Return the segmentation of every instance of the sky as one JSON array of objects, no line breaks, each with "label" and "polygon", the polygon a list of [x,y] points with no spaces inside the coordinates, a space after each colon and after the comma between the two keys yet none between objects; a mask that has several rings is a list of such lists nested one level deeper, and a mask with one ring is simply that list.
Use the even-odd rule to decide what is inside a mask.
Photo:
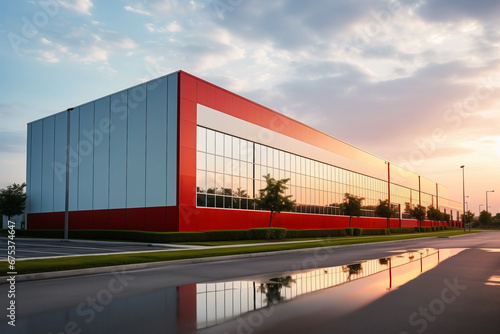
[{"label": "sky", "polygon": [[339,0],[333,1],[263,0],[37,0],[32,1],[2,0],[0,15],[0,186],[25,182],[26,123],[178,70],[183,70],[291,117],[448,187],[451,199],[462,202],[462,168],[465,164],[465,189],[468,207],[473,212],[485,209],[486,191],[495,190],[487,195],[491,213],[500,212],[500,45],[500,2],[496,0]]}]

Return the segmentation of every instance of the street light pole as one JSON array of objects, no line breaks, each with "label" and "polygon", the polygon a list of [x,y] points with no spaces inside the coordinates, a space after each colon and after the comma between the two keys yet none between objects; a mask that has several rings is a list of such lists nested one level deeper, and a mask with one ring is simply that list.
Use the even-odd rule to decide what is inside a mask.
[{"label": "street light pole", "polygon": [[489,212],[488,201],[488,192],[494,192],[494,190],[490,190],[492,191],[486,191],[486,211]]},{"label": "street light pole", "polygon": [[462,169],[463,175],[463,212],[462,219],[464,230],[464,232],[466,232],[465,221],[465,179],[464,177],[465,165],[462,165],[460,168]]}]

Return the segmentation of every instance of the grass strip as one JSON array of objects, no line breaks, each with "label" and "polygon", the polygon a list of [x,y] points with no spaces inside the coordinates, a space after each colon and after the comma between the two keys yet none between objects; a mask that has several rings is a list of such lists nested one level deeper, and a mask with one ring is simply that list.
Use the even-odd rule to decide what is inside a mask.
[{"label": "grass strip", "polygon": [[[185,259],[213,257],[231,255],[255,253],[280,251],[285,250],[302,249],[342,245],[413,239],[427,237],[450,236],[461,235],[465,233],[461,231],[443,231],[430,233],[395,235],[387,236],[345,237],[325,238],[319,241],[298,243],[267,243],[260,245],[202,249],[161,251],[155,252],[103,255],[79,256],[44,259],[20,260],[16,261],[15,266],[18,275],[58,271],[100,267],[176,260]],[[0,272],[7,273],[9,263],[5,260],[0,262]],[[465,232],[468,234],[477,232]]]}]

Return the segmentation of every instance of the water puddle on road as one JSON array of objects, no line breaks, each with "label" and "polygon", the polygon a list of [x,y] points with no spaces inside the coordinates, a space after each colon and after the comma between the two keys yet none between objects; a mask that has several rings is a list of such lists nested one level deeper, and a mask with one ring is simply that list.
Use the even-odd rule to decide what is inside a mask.
[{"label": "water puddle on road", "polygon": [[342,305],[336,312],[336,316],[340,316],[359,308],[395,289],[436,266],[441,262],[461,252],[464,249],[441,249],[425,248],[402,252],[390,257],[357,262],[346,265],[294,272],[282,277],[270,276],[264,276],[227,282],[218,282],[192,285],[192,293],[196,295],[196,315],[193,315],[192,322],[196,319],[196,329],[203,329],[220,324],[253,311],[262,310],[278,304],[290,301],[302,296],[324,290],[328,290],[328,305]]}]

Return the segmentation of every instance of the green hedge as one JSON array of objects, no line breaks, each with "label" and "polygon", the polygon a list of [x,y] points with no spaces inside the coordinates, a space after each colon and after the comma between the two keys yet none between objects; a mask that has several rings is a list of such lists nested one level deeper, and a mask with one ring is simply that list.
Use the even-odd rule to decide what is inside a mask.
[{"label": "green hedge", "polygon": [[284,228],[254,228],[256,229],[251,229],[249,230],[253,236],[252,240],[253,239],[262,240],[275,240],[284,239],[288,231]]},{"label": "green hedge", "polygon": [[[461,228],[437,226],[439,227],[411,227],[384,229],[363,229],[359,228],[329,229],[287,230],[284,228],[258,228],[247,230],[229,230],[213,231],[191,232],[159,232],[137,231],[103,230],[69,230],[69,238],[74,239],[101,240],[109,240],[130,241],[150,243],[200,242],[213,241],[254,240],[274,240],[302,238],[321,238],[349,236],[374,235],[385,235],[393,233],[403,233],[428,232],[442,230],[457,230]],[[16,236],[21,237],[28,237],[62,239],[64,238],[64,230],[16,230]]]},{"label": "green hedge", "polygon": [[337,237],[344,236],[348,235],[347,229],[312,229],[308,230],[286,230],[286,238],[318,238]]},{"label": "green hedge", "polygon": [[415,227],[404,227],[402,228],[391,228],[389,229],[391,234],[412,233],[416,232],[417,228]]}]

